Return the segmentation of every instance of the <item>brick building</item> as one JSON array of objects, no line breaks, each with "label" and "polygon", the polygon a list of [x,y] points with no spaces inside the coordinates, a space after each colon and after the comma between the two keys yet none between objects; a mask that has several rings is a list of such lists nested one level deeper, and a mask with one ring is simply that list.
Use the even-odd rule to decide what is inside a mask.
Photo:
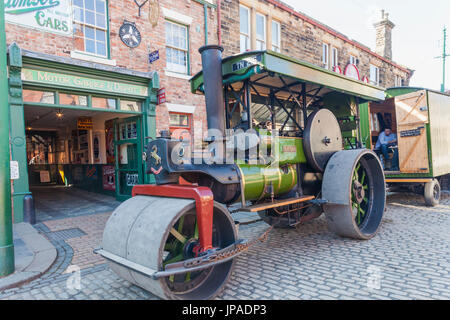
[{"label": "brick building", "polygon": [[152,178],[144,174],[145,166],[142,155],[146,142],[161,130],[190,129],[196,121],[206,124],[204,98],[190,94],[189,78],[202,68],[198,48],[207,43],[218,43],[217,10],[213,0],[158,0],[140,1],[83,0],[13,1],[5,0],[6,35],[9,48],[9,58],[12,159],[18,163],[20,173],[13,186],[14,219],[17,223],[23,220],[23,198],[29,194],[38,195],[36,187],[62,185],[72,185],[93,191],[114,195],[120,200],[128,197],[134,184],[151,182]]},{"label": "brick building", "polygon": [[395,26],[389,19],[389,15],[383,12],[379,22],[374,25],[377,35],[375,52],[329,27],[277,0],[221,0],[221,30],[222,44],[225,48],[225,56],[249,50],[269,49],[332,70],[343,72],[350,63],[357,66],[360,78],[382,87],[408,86],[413,71],[392,61],[392,30]]}]

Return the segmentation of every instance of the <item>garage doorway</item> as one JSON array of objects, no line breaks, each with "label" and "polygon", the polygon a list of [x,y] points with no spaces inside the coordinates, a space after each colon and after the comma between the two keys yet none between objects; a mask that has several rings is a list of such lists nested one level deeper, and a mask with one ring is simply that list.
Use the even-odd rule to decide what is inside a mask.
[{"label": "garage doorway", "polygon": [[133,184],[142,183],[143,169],[142,159],[141,116],[133,113],[99,111],[25,105],[24,110],[26,128],[27,157],[29,184],[35,203],[37,222],[55,219],[99,213],[111,212],[121,203],[117,200],[125,200],[131,193]]}]

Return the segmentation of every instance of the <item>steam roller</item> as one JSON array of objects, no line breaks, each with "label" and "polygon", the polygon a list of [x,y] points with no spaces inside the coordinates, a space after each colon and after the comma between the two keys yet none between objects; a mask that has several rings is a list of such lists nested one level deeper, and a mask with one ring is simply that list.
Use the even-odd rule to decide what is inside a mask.
[{"label": "steam roller", "polygon": [[[345,98],[326,105],[326,95],[334,92],[329,86],[325,91],[317,82],[315,72],[288,76],[276,69],[282,61],[270,65],[270,59],[280,59],[280,54],[272,55],[266,51],[246,53],[222,60],[222,47],[211,45],[200,48],[204,70],[191,79],[192,92],[205,94],[208,127],[213,129],[202,142],[206,147],[200,160],[191,154],[189,142],[170,138],[169,132],[163,132],[146,146],[146,172],[155,176],[155,185],[134,185],[131,199],[124,202],[113,212],[105,227],[102,247],[95,252],[106,258],[111,269],[122,278],[164,299],[200,300],[214,298],[224,289],[231,275],[236,258],[251,249],[256,243],[265,241],[270,233],[279,228],[295,228],[324,214],[330,230],[341,236],[361,240],[369,240],[377,234],[383,217],[386,196],[384,175],[380,161],[375,153],[356,144],[349,146],[340,113],[333,107],[343,101],[352,101],[367,84],[340,84],[339,94],[345,91]],[[267,230],[252,239],[239,239],[236,224],[232,217],[234,212],[247,212],[259,215],[267,225]],[[252,101],[264,102],[271,109],[276,103],[286,109],[287,117],[277,121],[277,112],[270,113],[272,125],[267,128],[257,127],[252,119]],[[330,73],[340,81],[346,80]],[[300,95],[293,100],[294,92]],[[290,122],[290,130],[284,129]],[[354,108],[348,106],[350,114]]]}]

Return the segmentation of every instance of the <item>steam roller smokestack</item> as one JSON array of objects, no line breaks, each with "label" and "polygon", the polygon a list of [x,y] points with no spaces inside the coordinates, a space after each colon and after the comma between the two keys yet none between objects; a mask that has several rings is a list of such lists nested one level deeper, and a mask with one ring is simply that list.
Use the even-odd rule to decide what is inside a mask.
[{"label": "steam roller smokestack", "polygon": [[225,136],[225,111],[223,95],[222,78],[222,57],[223,47],[216,45],[206,45],[199,49],[202,59],[202,63],[204,82],[204,89],[205,95],[208,129],[215,129],[220,131],[223,137]]}]

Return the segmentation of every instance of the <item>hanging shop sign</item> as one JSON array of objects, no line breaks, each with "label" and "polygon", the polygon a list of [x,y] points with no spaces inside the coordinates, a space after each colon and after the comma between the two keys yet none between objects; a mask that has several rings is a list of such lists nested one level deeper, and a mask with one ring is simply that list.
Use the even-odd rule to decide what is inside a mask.
[{"label": "hanging shop sign", "polygon": [[44,31],[63,35],[72,36],[73,29],[72,26],[72,11],[71,0],[36,0],[32,1],[28,0],[4,0],[5,8],[5,18],[7,22],[22,25],[27,27],[34,28]]},{"label": "hanging shop sign", "polygon": [[121,39],[124,44],[131,48],[135,48],[138,47],[141,42],[141,34],[134,23],[126,21],[122,24],[122,25],[119,30],[119,35]]},{"label": "hanging shop sign", "polygon": [[166,93],[165,88],[160,88],[162,89],[158,90],[157,99],[158,97],[158,105],[166,102]]},{"label": "hanging shop sign", "polygon": [[144,86],[120,82],[115,82],[107,80],[90,78],[74,75],[64,74],[47,71],[22,68],[22,80],[27,82],[40,84],[50,86],[64,87],[71,88],[75,88],[78,90],[92,90],[104,93],[105,92],[143,97],[147,97],[148,93],[148,88]]},{"label": "hanging shop sign", "polygon": [[93,122],[91,117],[79,117],[77,123],[78,130],[89,130],[93,128]]},{"label": "hanging shop sign", "polygon": [[345,67],[344,75],[346,75],[346,76],[356,80],[360,80],[360,76],[358,68],[353,64],[348,64],[346,68]]}]

